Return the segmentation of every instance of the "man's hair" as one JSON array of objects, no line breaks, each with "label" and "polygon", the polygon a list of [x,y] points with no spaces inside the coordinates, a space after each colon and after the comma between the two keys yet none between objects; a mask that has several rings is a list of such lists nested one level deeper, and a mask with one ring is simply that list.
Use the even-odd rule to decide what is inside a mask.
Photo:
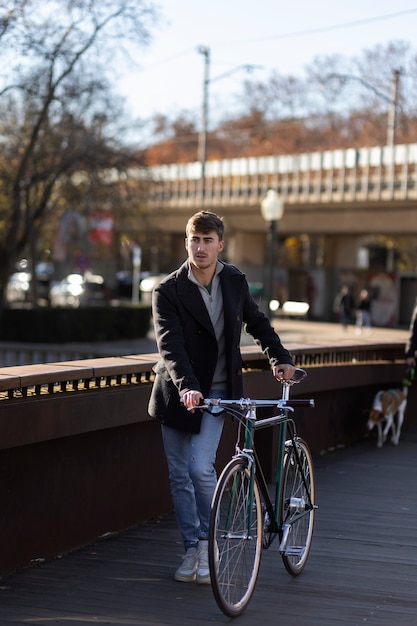
[{"label": "man's hair", "polygon": [[186,227],[186,236],[197,232],[205,234],[214,231],[218,234],[219,240],[223,240],[225,226],[222,218],[213,213],[206,211],[201,211],[194,214],[188,221]]}]

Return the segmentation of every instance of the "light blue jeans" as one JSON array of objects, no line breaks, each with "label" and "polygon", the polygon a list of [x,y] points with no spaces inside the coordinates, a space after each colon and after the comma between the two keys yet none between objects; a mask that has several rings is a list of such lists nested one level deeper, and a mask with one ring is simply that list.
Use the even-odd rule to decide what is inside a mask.
[{"label": "light blue jeans", "polygon": [[[199,539],[207,539],[209,527],[211,502],[217,479],[214,463],[223,428],[224,419],[223,414],[217,415],[204,411],[202,415],[201,428],[199,434],[191,434],[177,429],[162,425],[162,437],[167,460],[172,498],[178,527],[186,550],[191,547],[197,547]],[[218,390],[210,393],[210,397],[225,398],[225,393]]]}]

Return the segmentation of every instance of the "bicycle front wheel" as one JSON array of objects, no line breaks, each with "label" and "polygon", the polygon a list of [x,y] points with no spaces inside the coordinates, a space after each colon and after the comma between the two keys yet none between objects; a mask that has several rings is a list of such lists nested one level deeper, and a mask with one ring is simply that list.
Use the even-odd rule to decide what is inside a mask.
[{"label": "bicycle front wheel", "polygon": [[298,438],[295,441],[295,448],[293,443],[287,447],[284,459],[283,470],[283,482],[281,516],[281,541],[280,550],[284,565],[288,572],[294,576],[300,574],[306,565],[311,546],[315,511],[314,507],[315,497],[315,488],[312,457],[307,445],[302,439]]},{"label": "bicycle front wheel", "polygon": [[249,603],[254,591],[259,570],[262,546],[263,520],[260,494],[256,478],[248,467],[246,458],[236,458],[227,465],[220,476],[213,498],[209,534],[209,561],[212,590],[216,601],[222,612],[230,617],[236,617],[242,613]]}]

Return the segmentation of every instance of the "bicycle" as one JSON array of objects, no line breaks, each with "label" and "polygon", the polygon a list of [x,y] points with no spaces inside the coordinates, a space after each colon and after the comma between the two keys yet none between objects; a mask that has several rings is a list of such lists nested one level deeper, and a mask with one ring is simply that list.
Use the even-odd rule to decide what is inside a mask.
[{"label": "bicycle", "polygon": [[[305,567],[311,547],[315,509],[315,491],[312,456],[304,440],[297,436],[294,422],[290,416],[296,407],[314,407],[314,400],[290,399],[290,389],[292,385],[301,381],[308,374],[297,367],[293,380],[283,381],[282,399],[278,400],[263,400],[243,399],[237,400],[205,399],[202,408],[208,410],[221,407],[239,421],[238,437],[234,455],[219,477],[212,502],[208,549],[212,591],[220,610],[229,617],[238,617],[246,609],[254,592],[259,571],[262,549],[268,549],[278,535],[280,541],[279,550],[286,570],[293,576],[299,575]],[[271,499],[267,483],[258,460],[254,442],[255,430],[278,424],[278,460],[274,487],[275,499]],[[280,412],[272,417],[257,419],[257,409],[261,407],[273,407]],[[239,448],[242,426],[244,430],[244,446]]]}]

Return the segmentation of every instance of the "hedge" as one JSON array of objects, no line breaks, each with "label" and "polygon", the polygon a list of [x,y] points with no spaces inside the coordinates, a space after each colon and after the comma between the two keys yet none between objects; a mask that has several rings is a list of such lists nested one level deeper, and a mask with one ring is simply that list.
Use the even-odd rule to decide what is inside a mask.
[{"label": "hedge", "polygon": [[116,306],[69,308],[7,308],[3,309],[0,326],[0,340],[33,343],[93,342],[140,338],[146,336],[150,328],[151,316],[151,306],[142,304],[127,306]]}]

